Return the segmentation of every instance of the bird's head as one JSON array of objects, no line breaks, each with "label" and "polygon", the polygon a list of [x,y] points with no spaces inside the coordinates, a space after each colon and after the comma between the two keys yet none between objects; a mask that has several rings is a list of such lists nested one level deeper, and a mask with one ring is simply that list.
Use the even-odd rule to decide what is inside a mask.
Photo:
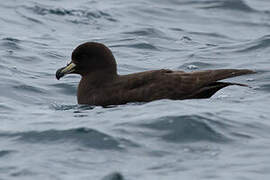
[{"label": "bird's head", "polygon": [[72,52],[71,61],[71,62],[67,64],[68,65],[57,70],[56,74],[56,78],[59,79],[67,74],[79,74],[82,76],[84,76],[97,72],[102,74],[103,73],[114,75],[117,73],[116,70],[116,62],[112,53],[109,48],[104,45],[100,43],[92,42],[87,42],[80,45]]}]

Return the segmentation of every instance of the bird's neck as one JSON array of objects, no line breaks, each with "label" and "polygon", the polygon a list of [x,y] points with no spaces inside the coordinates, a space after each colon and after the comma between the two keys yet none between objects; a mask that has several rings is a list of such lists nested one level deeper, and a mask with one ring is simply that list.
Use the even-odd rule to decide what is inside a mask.
[{"label": "bird's neck", "polygon": [[83,95],[88,94],[93,94],[93,91],[99,90],[105,87],[106,87],[106,85],[111,83],[117,79],[118,77],[118,75],[109,71],[95,71],[97,72],[92,72],[87,74],[87,75],[82,76],[77,90],[77,94],[78,102],[82,102],[85,96]]},{"label": "bird's neck", "polygon": [[87,74],[83,76],[82,77],[81,82],[86,83],[92,86],[96,87],[101,85],[105,83],[111,82],[112,81],[119,76],[117,74],[115,71],[103,70],[101,71],[94,71]]}]

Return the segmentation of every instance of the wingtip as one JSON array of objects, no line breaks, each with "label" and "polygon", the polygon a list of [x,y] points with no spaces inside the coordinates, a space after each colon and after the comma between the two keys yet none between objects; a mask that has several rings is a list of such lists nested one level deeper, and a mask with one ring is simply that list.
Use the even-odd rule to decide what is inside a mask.
[{"label": "wingtip", "polygon": [[249,74],[252,74],[257,73],[253,70],[247,69],[233,69],[231,73],[232,77],[237,76]]},{"label": "wingtip", "polygon": [[245,73],[248,74],[255,74],[257,72],[255,70],[245,69],[242,70],[247,72]]}]

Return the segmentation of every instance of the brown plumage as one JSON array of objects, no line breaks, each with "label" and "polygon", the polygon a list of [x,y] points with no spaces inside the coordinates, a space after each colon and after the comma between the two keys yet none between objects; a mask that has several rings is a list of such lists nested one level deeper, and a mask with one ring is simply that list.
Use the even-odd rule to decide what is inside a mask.
[{"label": "brown plumage", "polygon": [[102,106],[124,104],[130,102],[147,102],[160,99],[172,99],[177,100],[188,99],[209,98],[219,90],[230,85],[234,85],[247,86],[242,84],[225,82],[217,82],[220,80],[241,75],[254,73],[254,71],[243,69],[228,69],[210,70],[190,72],[178,71],[174,71],[166,69],[148,71],[126,75],[118,75],[117,72],[116,62],[110,50],[103,44],[92,42],[87,42],[77,47],[72,54],[72,61],[65,67],[59,69],[56,73],[56,78],[59,79],[66,74],[73,73],[81,74],[82,78],[78,86],[77,97],[79,104],[100,105]]}]

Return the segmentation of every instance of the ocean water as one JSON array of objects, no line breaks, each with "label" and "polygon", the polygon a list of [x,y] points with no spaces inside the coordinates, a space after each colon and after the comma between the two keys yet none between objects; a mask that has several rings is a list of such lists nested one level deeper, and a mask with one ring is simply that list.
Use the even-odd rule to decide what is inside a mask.
[{"label": "ocean water", "polygon": [[[79,0],[75,1],[61,0],[26,1],[13,0],[7,1],[1,0],[0,7],[0,165],[0,180],[11,180],[15,179],[26,180],[106,180],[171,180],[182,179],[195,180],[202,179],[237,180],[270,179],[270,174],[270,46],[270,0],[142,0],[132,1],[114,0]],[[72,50],[78,45],[87,41],[96,41],[106,44],[113,52],[118,64],[118,73],[125,74],[163,68],[186,71],[225,68],[246,68],[256,70],[256,74],[234,78],[229,81],[249,84],[250,88],[233,86],[221,90],[210,99],[174,101],[170,100],[161,100],[148,103],[132,103],[109,108],[81,106],[76,103],[76,90],[80,77],[75,75],[67,76],[59,81],[55,80],[55,71],[69,61]]]}]

